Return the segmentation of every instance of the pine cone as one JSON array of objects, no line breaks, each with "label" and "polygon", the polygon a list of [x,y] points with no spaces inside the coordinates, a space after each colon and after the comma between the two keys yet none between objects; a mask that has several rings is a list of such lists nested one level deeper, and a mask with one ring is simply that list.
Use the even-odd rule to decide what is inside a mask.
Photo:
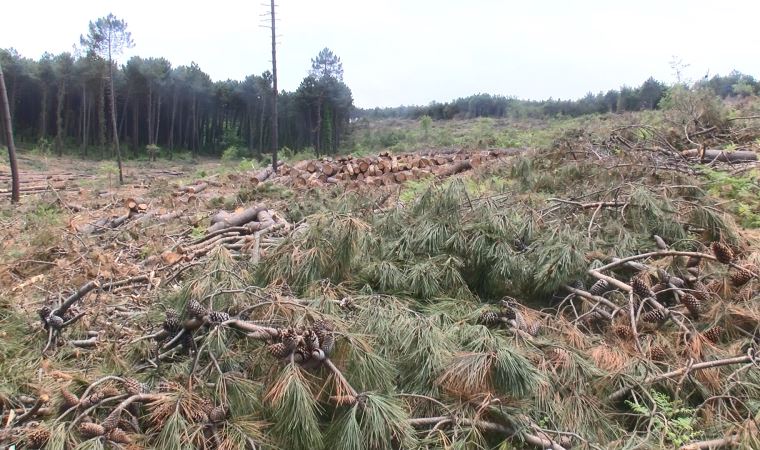
[{"label": "pine cone", "polygon": [[327,332],[320,340],[320,344],[321,348],[326,356],[330,356],[334,350],[335,342],[335,335],[331,332]]},{"label": "pine cone", "polygon": [[276,343],[268,346],[267,348],[270,354],[274,357],[278,359],[283,359],[290,355],[292,351],[287,348],[285,344],[281,343]]},{"label": "pine cone", "polygon": [[64,322],[63,318],[59,316],[50,314],[47,319],[47,323],[54,329],[56,330],[60,330],[63,326]]},{"label": "pine cone", "polygon": [[660,309],[656,309],[651,311],[650,311],[641,316],[641,320],[645,322],[654,323],[661,323],[666,319],[666,315],[664,311]]},{"label": "pine cone", "polygon": [[230,319],[230,315],[228,313],[219,311],[211,311],[208,316],[209,320],[210,323],[215,324],[220,324]]},{"label": "pine cone", "polygon": [[32,429],[26,433],[26,443],[28,448],[35,449],[39,449],[44,447],[47,443],[50,438],[50,432],[46,429],[41,427],[37,427]]},{"label": "pine cone", "polygon": [[170,310],[166,312],[166,317],[162,325],[163,329],[169,333],[169,335],[173,335],[182,328],[180,320],[175,310]]},{"label": "pine cone", "polygon": [[500,315],[500,317],[505,318],[508,320],[515,320],[517,314],[514,308],[513,307],[507,306],[503,306]]},{"label": "pine cone", "polygon": [[323,319],[318,321],[317,321],[312,324],[312,329],[319,332],[330,331],[334,331],[334,327],[332,323],[329,321]]},{"label": "pine cone", "polygon": [[634,337],[633,332],[630,326],[621,324],[613,326],[613,331],[619,338],[624,339],[631,339]]},{"label": "pine cone", "polygon": [[320,343],[317,334],[311,330],[307,330],[304,334],[304,338],[306,349],[307,351],[311,352],[320,348]]},{"label": "pine cone", "polygon": [[91,438],[104,435],[106,430],[101,425],[94,423],[83,423],[79,425],[79,432],[83,437],[87,438]]},{"label": "pine cone", "polygon": [[692,283],[692,290],[691,294],[700,300],[705,301],[709,298],[709,291],[708,287],[703,284],[702,282],[698,280]]},{"label": "pine cone", "polygon": [[52,309],[48,306],[43,306],[38,312],[40,318],[43,323],[43,324],[47,325],[47,318],[51,315],[52,311]]},{"label": "pine cone", "polygon": [[724,243],[720,242],[713,242],[711,245],[711,249],[713,253],[719,262],[726,264],[728,264],[732,262],[735,256],[733,250],[729,246]]},{"label": "pine cone", "polygon": [[196,318],[201,319],[205,316],[207,312],[206,308],[202,305],[195,299],[191,299],[187,304],[186,309],[188,316],[192,318]]},{"label": "pine cone", "polygon": [[227,417],[228,411],[226,407],[221,405],[212,409],[209,414],[209,418],[212,423],[219,423],[224,421]]},{"label": "pine cone", "polygon": [[698,320],[702,305],[700,300],[694,296],[688,293],[683,293],[681,296],[681,302],[687,309],[694,320]]},{"label": "pine cone", "polygon": [[713,343],[717,343],[720,339],[723,334],[724,330],[721,326],[715,326],[702,333],[703,337],[709,341]]},{"label": "pine cone", "polygon": [[496,312],[490,311],[485,311],[480,315],[479,322],[487,326],[493,326],[499,323],[499,316]]},{"label": "pine cone", "polygon": [[541,322],[537,321],[533,321],[526,329],[526,332],[532,336],[537,336],[539,333],[541,329]]},{"label": "pine cone", "polygon": [[686,267],[689,268],[694,268],[699,266],[701,262],[701,258],[696,256],[690,256],[687,261],[686,263]]},{"label": "pine cone", "polygon": [[121,411],[118,407],[112,411],[101,424],[106,431],[116,429],[119,423],[121,414]]},{"label": "pine cone", "polygon": [[114,428],[108,433],[107,438],[109,441],[119,444],[128,444],[132,443],[132,440],[127,433],[123,430],[119,428]]},{"label": "pine cone", "polygon": [[63,407],[67,409],[78,406],[80,402],[78,397],[63,387],[61,387],[60,391],[63,398]]},{"label": "pine cone", "polygon": [[645,274],[639,274],[631,279],[631,287],[634,293],[641,299],[649,298],[650,297],[654,297],[654,294],[651,289],[647,280],[648,276]]},{"label": "pine cone", "polygon": [[751,280],[753,276],[749,270],[742,269],[731,274],[730,279],[732,283],[736,288],[742,286]]},{"label": "pine cone", "polygon": [[294,351],[297,345],[297,335],[295,330],[291,328],[286,329],[281,331],[281,341],[290,352]]},{"label": "pine cone", "polygon": [[588,292],[596,296],[601,296],[609,290],[609,282],[606,280],[600,279],[593,284]]},{"label": "pine cone", "polygon": [[654,361],[662,361],[666,359],[667,355],[663,348],[659,346],[655,346],[655,347],[650,348],[650,358]]},{"label": "pine cone", "polygon": [[140,382],[136,379],[131,377],[124,380],[124,388],[126,392],[130,395],[134,395],[146,393],[149,391],[148,386]]}]

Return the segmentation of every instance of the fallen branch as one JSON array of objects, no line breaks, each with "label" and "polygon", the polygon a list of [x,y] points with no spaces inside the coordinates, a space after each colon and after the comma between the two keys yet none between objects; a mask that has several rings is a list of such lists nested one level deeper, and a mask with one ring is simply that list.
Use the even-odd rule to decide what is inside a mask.
[{"label": "fallen branch", "polygon": [[734,446],[739,444],[739,435],[733,435],[722,438],[702,441],[696,442],[682,446],[679,450],[713,450],[719,448],[730,446]]},{"label": "fallen branch", "polygon": [[[496,423],[477,419],[459,418],[453,418],[446,416],[439,416],[437,417],[431,417],[410,419],[408,423],[414,427],[422,427],[442,423],[457,423],[487,431],[504,434],[511,436],[516,434],[516,431],[511,427]],[[540,447],[544,449],[561,450],[565,450],[566,448],[551,440],[528,433],[523,433],[522,436],[526,442]]]},{"label": "fallen branch", "polygon": [[[686,376],[693,371],[729,365],[753,362],[752,356],[746,355],[743,356],[704,362],[695,364],[662,374],[650,377],[641,382],[637,386],[642,386],[651,384],[677,376]],[[620,400],[624,396],[636,386],[627,386],[617,390],[607,398],[612,401]]]}]

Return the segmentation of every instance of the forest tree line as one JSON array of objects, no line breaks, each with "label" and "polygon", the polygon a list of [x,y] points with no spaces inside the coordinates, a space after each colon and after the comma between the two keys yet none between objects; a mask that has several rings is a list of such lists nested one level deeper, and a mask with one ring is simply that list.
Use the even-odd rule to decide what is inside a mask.
[{"label": "forest tree line", "polygon": [[[424,106],[404,106],[385,108],[370,108],[357,110],[357,116],[369,118],[402,118],[417,119],[423,116],[428,116],[435,120],[454,119],[464,119],[482,117],[544,118],[562,116],[576,117],[583,115],[599,113],[617,113],[655,109],[668,90],[668,86],[651,77],[637,87],[622,87],[618,90],[612,90],[595,94],[591,93],[577,100],[564,100],[552,99],[536,101],[489,94],[478,94],[443,103],[433,102]],[[717,95],[723,98],[734,96],[744,96],[760,94],[760,83],[751,76],[734,71],[726,76],[715,75],[711,78],[699,81],[695,86],[709,88]]]},{"label": "forest tree line", "polygon": [[[196,63],[174,67],[166,58],[145,58],[134,56],[118,67],[113,63],[118,137],[129,149],[128,155],[137,156],[151,146],[158,146],[169,157],[174,150],[190,150],[193,154],[218,155],[232,146],[241,148],[241,156],[260,156],[271,151],[272,76],[269,71],[238,80],[213,81]],[[110,149],[112,130],[108,115],[108,61],[84,50],[56,55],[46,53],[36,60],[25,57],[13,49],[0,50],[0,61],[5,77],[16,139],[22,147],[45,146],[58,153],[77,152],[84,156],[106,156]],[[278,92],[279,145],[297,150],[311,146],[319,155],[336,152],[346,134],[353,107],[352,92],[343,81],[342,61],[326,47],[312,61],[311,70],[294,92]]]}]

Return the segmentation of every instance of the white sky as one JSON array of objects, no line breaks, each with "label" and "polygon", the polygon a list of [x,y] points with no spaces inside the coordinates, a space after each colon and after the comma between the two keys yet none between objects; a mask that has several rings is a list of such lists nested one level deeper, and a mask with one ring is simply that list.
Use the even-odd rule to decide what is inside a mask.
[{"label": "white sky", "polygon": [[[670,64],[674,56],[691,65],[685,75],[696,80],[708,72],[726,74],[733,68],[760,78],[760,1],[644,0],[629,1],[509,0],[278,0],[278,66],[281,89],[294,90],[310,68],[310,59],[327,45],[343,60],[346,80],[359,107],[425,104],[483,92],[534,99],[573,98],[626,85],[637,86],[651,75],[668,83],[675,79]],[[8,0],[4,6],[0,28],[0,48],[14,47],[25,56],[37,59],[43,51],[68,51],[87,30],[88,22],[111,12],[127,21],[137,46],[126,55],[165,56],[175,66],[195,62],[215,80],[259,74],[271,67],[269,30],[260,27],[269,1],[78,0],[66,1]]]}]

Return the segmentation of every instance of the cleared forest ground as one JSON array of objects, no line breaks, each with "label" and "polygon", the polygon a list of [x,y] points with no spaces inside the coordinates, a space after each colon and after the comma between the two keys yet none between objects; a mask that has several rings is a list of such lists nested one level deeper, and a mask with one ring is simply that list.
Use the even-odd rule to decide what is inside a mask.
[{"label": "cleared forest ground", "polygon": [[[0,206],[2,249],[0,260],[0,398],[2,405],[0,443],[30,448],[378,448],[706,448],[709,444],[757,449],[760,388],[760,260],[757,162],[708,160],[683,152],[699,132],[700,149],[758,152],[756,119],[715,122],[685,133],[650,123],[645,115],[564,122],[550,128],[532,122],[517,132],[506,126],[462,146],[434,144],[435,134],[405,145],[404,135],[388,150],[365,156],[293,162],[275,173],[210,162],[126,164],[126,185],[119,188],[107,165],[26,157],[21,162],[27,190],[19,207]],[[477,133],[490,130],[475,121]]]}]

